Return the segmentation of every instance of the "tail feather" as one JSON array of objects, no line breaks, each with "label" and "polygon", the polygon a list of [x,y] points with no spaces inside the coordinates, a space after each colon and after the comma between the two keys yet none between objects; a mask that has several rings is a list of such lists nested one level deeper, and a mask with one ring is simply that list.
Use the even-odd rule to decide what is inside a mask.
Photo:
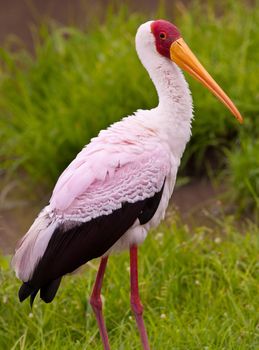
[{"label": "tail feather", "polygon": [[43,301],[47,303],[51,302],[55,297],[61,281],[61,277],[55,276],[56,280],[45,278],[43,279],[35,277],[35,273],[40,261],[44,255],[50,240],[57,227],[59,226],[59,222],[49,207],[47,205],[40,213],[24,237],[20,240],[12,260],[12,266],[16,273],[17,277],[23,281],[18,294],[20,302],[21,302],[30,297],[30,303],[32,307],[35,298],[40,290],[40,296]]},{"label": "tail feather", "polygon": [[17,277],[23,281],[30,281],[34,271],[39,261],[44,254],[52,235],[59,223],[50,211],[49,207],[47,205],[40,213],[32,225],[29,230],[19,243],[12,260],[12,266],[16,273]]},{"label": "tail feather", "polygon": [[31,295],[35,294],[34,299],[38,291],[38,288],[32,287],[29,283],[25,282],[24,282],[20,288],[18,294],[20,302],[22,302],[26,299]]},{"label": "tail feather", "polygon": [[33,304],[33,303],[36,296],[40,289],[40,296],[42,300],[46,303],[50,303],[54,298],[60,285],[61,280],[62,278],[61,277],[40,288],[35,287],[31,286],[28,282],[24,282],[20,288],[18,294],[20,302],[22,302],[29,297],[30,297],[30,304],[32,308]]},{"label": "tail feather", "polygon": [[54,298],[60,285],[61,279],[61,277],[57,279],[48,284],[48,285],[41,287],[40,292],[40,296],[42,300],[46,303],[50,303]]},{"label": "tail feather", "polygon": [[33,307],[33,303],[36,296],[39,290],[40,289],[35,289],[30,296],[30,303],[31,309]]}]

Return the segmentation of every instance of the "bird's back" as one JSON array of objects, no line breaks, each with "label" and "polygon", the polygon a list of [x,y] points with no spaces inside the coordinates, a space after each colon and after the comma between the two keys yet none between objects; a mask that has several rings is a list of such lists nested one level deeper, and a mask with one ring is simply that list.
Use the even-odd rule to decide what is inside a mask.
[{"label": "bird's back", "polygon": [[89,260],[101,256],[116,243],[119,238],[138,220],[143,225],[152,218],[159,204],[162,195],[164,182],[170,167],[170,152],[164,146],[151,128],[145,128],[134,116],[123,120],[104,131],[82,150],[60,177],[55,187],[49,204],[40,214],[20,244],[13,259],[13,265],[19,278],[25,282],[20,293],[21,300],[30,295],[34,298],[36,291],[41,290],[41,298],[48,302],[54,297],[61,278],[64,274],[71,272]]}]

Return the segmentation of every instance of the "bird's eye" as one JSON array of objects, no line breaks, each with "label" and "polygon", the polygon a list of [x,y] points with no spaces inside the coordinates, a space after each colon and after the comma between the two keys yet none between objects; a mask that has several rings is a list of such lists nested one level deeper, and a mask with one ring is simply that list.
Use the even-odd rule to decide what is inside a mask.
[{"label": "bird's eye", "polygon": [[164,32],[160,32],[159,37],[161,38],[159,39],[165,40],[166,38],[166,33]]}]

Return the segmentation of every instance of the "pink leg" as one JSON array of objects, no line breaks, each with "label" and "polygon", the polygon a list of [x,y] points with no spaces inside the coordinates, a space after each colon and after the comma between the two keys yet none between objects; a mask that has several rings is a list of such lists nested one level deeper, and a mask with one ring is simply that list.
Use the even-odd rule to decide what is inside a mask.
[{"label": "pink leg", "polygon": [[139,295],[138,282],[138,266],[137,247],[136,245],[132,245],[130,249],[130,269],[131,291],[131,306],[133,313],[134,311],[136,321],[140,334],[143,347],[144,350],[150,350],[147,334],[144,323],[143,318],[143,306],[141,303]]},{"label": "pink leg", "polygon": [[93,309],[97,321],[104,348],[104,350],[110,350],[110,347],[108,338],[108,334],[106,328],[102,310],[102,308],[101,291],[103,279],[107,263],[108,257],[109,256],[105,257],[102,257],[101,260],[96,279],[90,299],[90,303]]}]

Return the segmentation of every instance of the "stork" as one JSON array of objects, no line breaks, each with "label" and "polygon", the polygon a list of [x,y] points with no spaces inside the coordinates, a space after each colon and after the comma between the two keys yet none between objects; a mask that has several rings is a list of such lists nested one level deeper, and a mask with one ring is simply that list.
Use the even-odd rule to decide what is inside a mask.
[{"label": "stork", "polygon": [[144,350],[150,349],[146,330],[143,319],[143,307],[139,296],[137,255],[138,245],[144,241],[150,228],[156,227],[164,217],[175,184],[177,172],[184,149],[191,136],[191,124],[193,117],[193,111],[191,93],[180,68],[188,72],[212,92],[232,113],[241,124],[242,117],[234,104],[208,73],[188,47],[176,26],[165,20],[147,21],[139,27],[136,36],[136,49],[140,60],[148,72],[156,88],[159,99],[158,106],[150,110],[140,110],[103,130],[83,149],[59,177],[48,205],[41,211],[28,231],[18,244],[12,261],[12,265],[18,278],[24,282],[19,291],[20,302],[30,296],[31,306],[38,291],[42,300],[47,303],[51,302],[55,296],[63,276],[75,270],[80,266],[97,257],[101,258],[100,264],[90,301],[97,320],[104,349],[110,350],[109,341],[102,310],[101,291],[104,275],[109,255],[114,252],[129,248],[130,256],[131,308],[134,314]]}]

